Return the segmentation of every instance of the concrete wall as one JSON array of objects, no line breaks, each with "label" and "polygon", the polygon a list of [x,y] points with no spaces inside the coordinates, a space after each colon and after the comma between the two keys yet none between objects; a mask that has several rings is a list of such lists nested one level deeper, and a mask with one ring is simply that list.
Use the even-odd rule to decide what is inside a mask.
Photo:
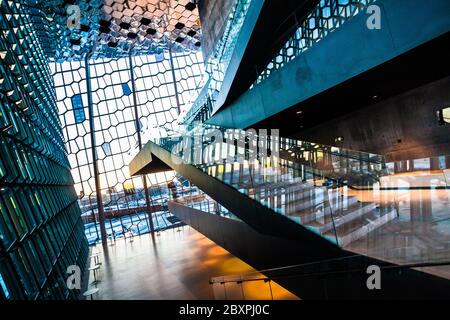
[{"label": "concrete wall", "polygon": [[203,38],[202,43],[202,49],[206,61],[214,48],[218,40],[222,37],[228,17],[237,0],[201,0],[198,5],[201,23],[202,23],[202,34]]},{"label": "concrete wall", "polygon": [[[390,160],[403,160],[442,155],[450,155],[450,125],[440,126],[438,122],[437,110],[450,106],[450,77],[448,77],[381,102],[374,104],[342,117],[335,119],[294,135],[299,139],[340,146],[357,150],[367,151],[387,155]],[[339,136],[344,137],[344,142],[336,143],[335,138]]]}]

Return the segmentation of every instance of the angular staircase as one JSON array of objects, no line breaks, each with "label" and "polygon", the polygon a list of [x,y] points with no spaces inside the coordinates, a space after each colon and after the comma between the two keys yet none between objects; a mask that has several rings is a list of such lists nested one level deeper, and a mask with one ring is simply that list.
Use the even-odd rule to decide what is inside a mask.
[{"label": "angular staircase", "polygon": [[347,194],[344,187],[332,188],[314,183],[311,179],[305,180],[300,177],[294,178],[292,172],[284,168],[282,174],[275,176],[271,179],[255,172],[249,173],[248,169],[241,172],[230,172],[228,177],[224,176],[237,190],[245,190],[249,197],[255,199],[271,208],[278,213],[284,215],[316,233],[341,246],[345,246],[364,237],[371,232],[397,217],[397,212],[395,208],[371,202],[360,202],[357,196]]}]

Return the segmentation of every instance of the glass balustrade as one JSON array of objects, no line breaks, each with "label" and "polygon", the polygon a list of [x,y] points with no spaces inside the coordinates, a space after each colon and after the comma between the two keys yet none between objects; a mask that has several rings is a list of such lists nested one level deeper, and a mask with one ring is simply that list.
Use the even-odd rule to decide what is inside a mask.
[{"label": "glass balustrade", "polygon": [[[278,213],[317,233],[336,244],[343,246],[365,235],[372,229],[396,217],[395,205],[393,199],[385,198],[378,192],[374,191],[370,202],[360,202],[357,197],[348,194],[352,183],[375,183],[383,171],[383,158],[377,155],[288,139],[276,139],[272,136],[258,135],[240,130],[230,130],[204,125],[186,133],[168,132],[165,137],[154,139],[156,143],[184,162],[191,164],[211,176]],[[366,226],[367,219],[376,225]]]},{"label": "glass balustrade", "polygon": [[[258,132],[221,128],[205,125],[200,125],[190,131],[162,131],[149,139],[172,154],[173,159],[194,166],[203,172],[279,214],[318,234],[346,250],[400,264],[419,263],[436,263],[448,261],[450,250],[450,191],[443,186],[420,189],[409,189],[401,188],[385,179],[392,179],[397,173],[391,169],[392,163],[387,163],[384,156],[296,140],[264,135],[264,131]],[[450,277],[450,272],[442,271],[445,267],[430,267],[428,271]]]}]

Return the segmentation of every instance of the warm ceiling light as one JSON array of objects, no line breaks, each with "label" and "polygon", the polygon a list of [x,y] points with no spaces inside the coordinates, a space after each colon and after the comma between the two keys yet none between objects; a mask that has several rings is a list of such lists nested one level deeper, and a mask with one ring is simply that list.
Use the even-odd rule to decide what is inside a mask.
[{"label": "warm ceiling light", "polygon": [[300,110],[300,111],[295,112],[298,114],[302,114],[304,112]]}]

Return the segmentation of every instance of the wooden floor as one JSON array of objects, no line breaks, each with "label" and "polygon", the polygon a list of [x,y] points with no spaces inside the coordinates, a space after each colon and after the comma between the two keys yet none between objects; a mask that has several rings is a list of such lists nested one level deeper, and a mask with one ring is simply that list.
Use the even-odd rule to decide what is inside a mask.
[{"label": "wooden floor", "polygon": [[[159,235],[152,238],[149,234],[134,238],[133,242],[126,240],[118,240],[114,246],[109,246],[104,249],[100,246],[93,247],[92,252],[98,252],[102,263],[99,274],[100,281],[98,285],[99,292],[92,298],[106,300],[151,300],[215,299],[212,287],[209,283],[210,277],[240,274],[256,271],[254,269],[193,229],[187,226],[177,231],[176,229],[164,231]],[[269,291],[261,290],[261,283],[245,284],[245,299],[271,299]],[[274,299],[299,299],[289,292],[276,284],[272,282],[272,291]],[[89,282],[94,281],[91,273]]]}]

